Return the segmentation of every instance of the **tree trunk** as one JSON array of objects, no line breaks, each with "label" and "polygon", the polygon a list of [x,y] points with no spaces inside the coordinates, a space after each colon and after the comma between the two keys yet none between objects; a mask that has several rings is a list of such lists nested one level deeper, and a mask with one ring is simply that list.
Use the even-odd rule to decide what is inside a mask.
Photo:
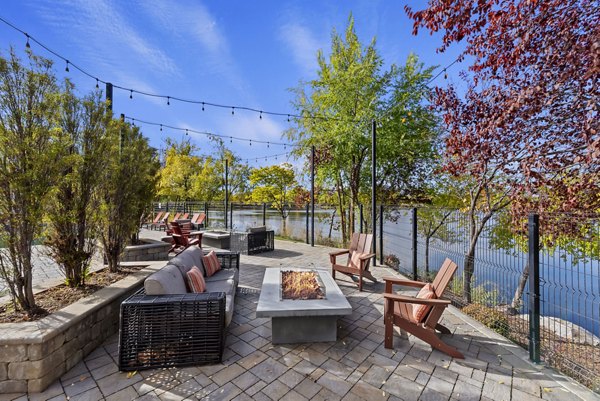
[{"label": "tree trunk", "polygon": [[429,252],[431,236],[426,236],[425,239],[425,277],[428,277],[429,275]]},{"label": "tree trunk", "polygon": [[331,216],[331,220],[329,229],[328,238],[331,239],[332,235],[332,230],[333,228],[336,211],[336,209],[334,209]]},{"label": "tree trunk", "polygon": [[527,262],[521,274],[520,278],[519,283],[515,291],[515,293],[511,303],[507,311],[509,314],[514,315],[518,314],[519,310],[521,307],[523,294],[525,289],[526,284],[528,280],[529,274],[529,263]]},{"label": "tree trunk", "polygon": [[476,239],[474,244],[473,242],[465,256],[464,273],[464,278],[463,297],[469,305],[472,301],[472,295],[471,291],[472,277],[473,279],[475,264],[474,266],[475,248]]}]

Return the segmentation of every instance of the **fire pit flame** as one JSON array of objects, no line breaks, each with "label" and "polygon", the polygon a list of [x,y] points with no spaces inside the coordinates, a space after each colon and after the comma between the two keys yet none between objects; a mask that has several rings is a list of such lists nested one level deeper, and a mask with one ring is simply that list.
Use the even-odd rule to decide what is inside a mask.
[{"label": "fire pit flame", "polygon": [[325,299],[325,293],[319,279],[318,273],[314,271],[281,271],[281,287],[282,299],[304,300],[315,299]]}]

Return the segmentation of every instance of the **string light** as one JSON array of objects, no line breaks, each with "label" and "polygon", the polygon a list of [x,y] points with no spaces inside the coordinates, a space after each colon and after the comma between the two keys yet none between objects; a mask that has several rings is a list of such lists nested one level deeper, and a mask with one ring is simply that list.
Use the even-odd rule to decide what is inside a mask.
[{"label": "string light", "polygon": [[95,86],[97,90],[99,87],[99,81],[97,77],[96,79],[96,86]]},{"label": "string light", "polygon": [[262,111],[260,111],[259,118],[260,119],[262,120]]},{"label": "string light", "polygon": [[186,136],[189,136],[188,129],[186,129]]},{"label": "string light", "polygon": [[162,124],[160,124],[160,131],[162,132],[163,131]]},{"label": "string light", "polygon": [[167,105],[170,105],[170,98],[171,97],[167,96]]},{"label": "string light", "polygon": [[[259,113],[260,120],[263,113],[268,115],[277,116],[286,116],[289,123],[291,117],[308,120],[335,121],[339,121],[359,123],[365,121],[344,118],[330,117],[319,115],[312,115],[308,113],[304,113],[300,115],[270,111],[266,111],[244,106],[235,106],[195,100],[180,98],[181,97],[163,95],[142,91],[113,84],[113,88],[130,92],[130,100],[134,97],[131,95],[135,92],[141,95],[150,97],[163,98],[167,98],[167,104],[170,104],[170,99],[186,103],[202,104],[202,109],[204,112],[206,104],[218,108],[231,108],[233,116],[235,113],[235,108],[251,112]],[[26,48],[30,48],[30,40],[34,42],[41,47],[53,55],[65,61],[66,64],[65,71],[70,72],[69,64],[83,74],[97,81],[96,86],[100,82],[107,84],[108,82],[93,75],[86,70],[69,61],[68,59],[61,55],[10,22],[0,16],[0,22],[21,33],[26,36]],[[428,86],[436,79],[443,74],[445,79],[447,79],[447,70],[462,59],[464,55],[459,55],[456,59],[423,85]]]}]

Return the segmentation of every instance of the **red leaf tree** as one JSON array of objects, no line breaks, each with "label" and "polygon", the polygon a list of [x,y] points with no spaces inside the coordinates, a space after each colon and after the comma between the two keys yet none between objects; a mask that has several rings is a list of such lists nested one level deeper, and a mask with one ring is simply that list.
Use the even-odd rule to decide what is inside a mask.
[{"label": "red leaf tree", "polygon": [[441,112],[448,129],[444,168],[450,174],[462,178],[470,195],[471,239],[465,262],[464,298],[470,302],[470,289],[474,268],[475,245],[484,226],[494,213],[510,204],[515,213],[544,210],[551,203],[553,211],[569,212],[598,211],[600,207],[600,142],[598,109],[600,102],[600,3],[593,0],[520,0],[512,1],[488,0],[430,0],[427,8],[418,12],[406,6],[407,15],[414,20],[414,35],[423,28],[432,32],[443,31],[443,42],[438,50],[442,52],[454,43],[465,42],[463,57],[468,56],[474,60],[464,76],[469,82],[469,87],[462,98],[454,87],[436,88],[435,104]]}]

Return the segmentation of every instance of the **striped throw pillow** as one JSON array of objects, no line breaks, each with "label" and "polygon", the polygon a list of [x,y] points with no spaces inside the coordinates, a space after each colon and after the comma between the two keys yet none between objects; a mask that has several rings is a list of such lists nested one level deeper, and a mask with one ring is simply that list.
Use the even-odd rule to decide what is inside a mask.
[{"label": "striped throw pillow", "polygon": [[217,271],[221,269],[221,266],[215,252],[214,251],[210,251],[206,256],[203,256],[203,262],[207,277],[214,275]]},{"label": "striped throw pillow", "polygon": [[205,280],[201,271],[194,265],[187,273],[188,281],[190,288],[193,293],[200,293],[205,292],[206,288]]},{"label": "striped throw pillow", "polygon": [[[413,304],[413,317],[416,322],[421,323],[425,318],[432,307],[428,305]],[[436,295],[434,291],[434,288],[431,283],[427,283],[419,292],[415,298],[422,299],[435,299]]]}]

